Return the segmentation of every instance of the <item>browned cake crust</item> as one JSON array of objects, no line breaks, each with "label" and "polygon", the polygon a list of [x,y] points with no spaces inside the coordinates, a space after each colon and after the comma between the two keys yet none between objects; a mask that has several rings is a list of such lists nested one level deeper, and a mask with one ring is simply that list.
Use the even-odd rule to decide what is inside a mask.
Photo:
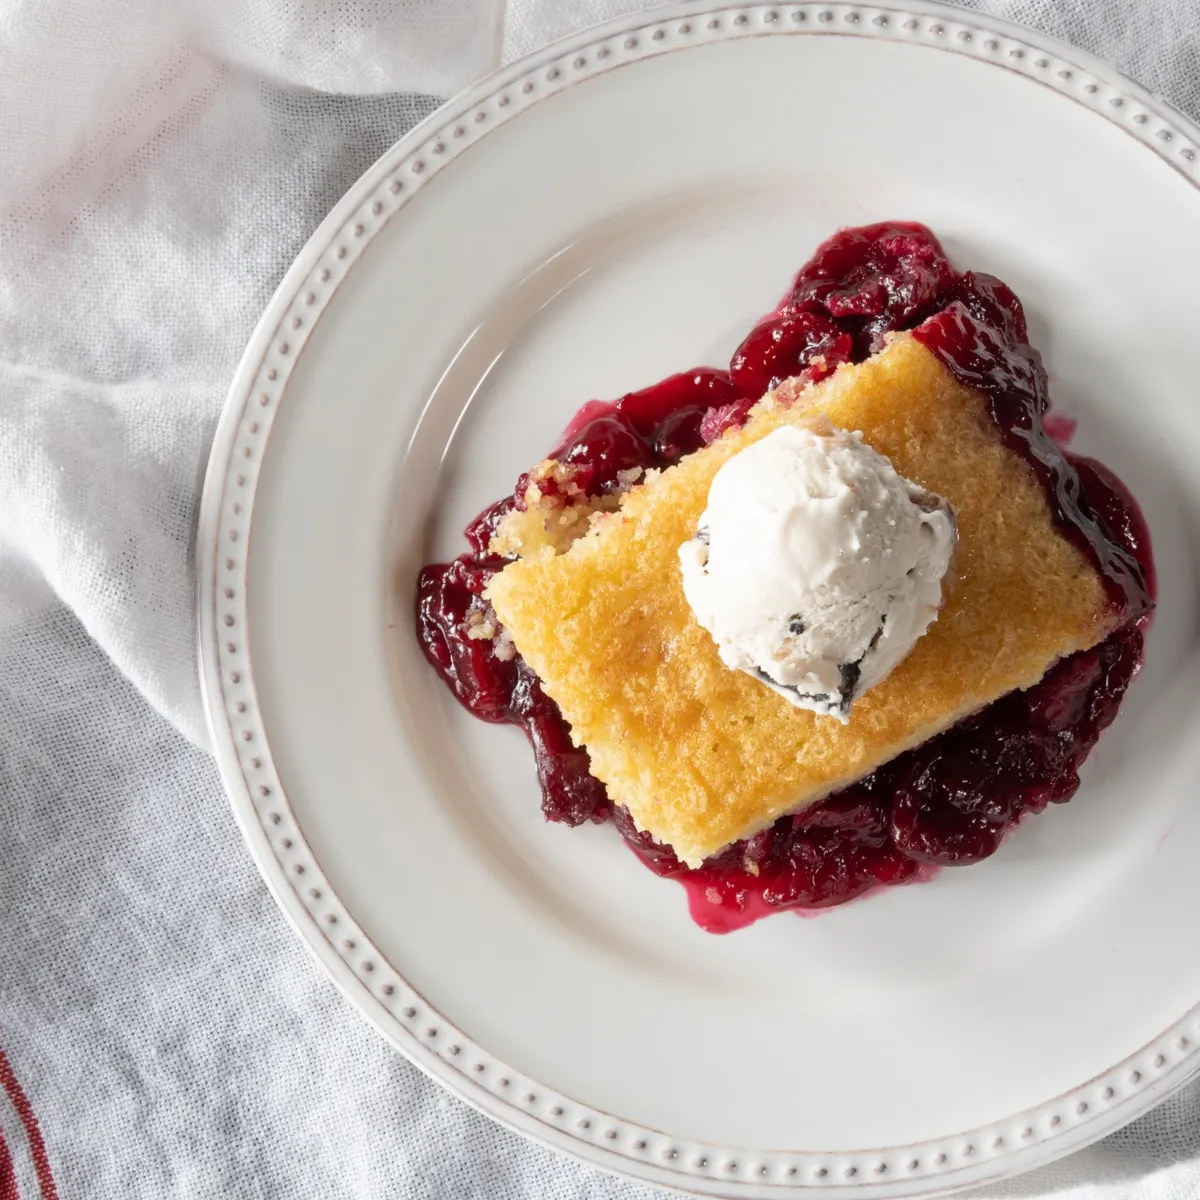
[{"label": "browned cake crust", "polygon": [[[791,811],[813,803],[1008,692],[1034,684],[1055,660],[1100,642],[1118,621],[1101,580],[1083,553],[1056,531],[1045,496],[1028,464],[1005,448],[979,394],[961,384],[910,335],[898,335],[875,357],[803,390],[786,383],[758,405],[748,423],[624,495],[619,512],[593,517],[591,530],[557,556],[548,547],[505,568],[491,583],[488,597],[517,647],[559,706],[614,802],[628,808],[636,822],[691,866]],[[959,541],[939,618],[895,672],[855,703],[848,725],[795,707],[750,676],[723,666],[712,638],[695,620],[683,594],[676,549],[693,535],[716,470],[733,454],[769,433],[817,411],[864,438],[906,477],[950,500],[957,512]]]}]

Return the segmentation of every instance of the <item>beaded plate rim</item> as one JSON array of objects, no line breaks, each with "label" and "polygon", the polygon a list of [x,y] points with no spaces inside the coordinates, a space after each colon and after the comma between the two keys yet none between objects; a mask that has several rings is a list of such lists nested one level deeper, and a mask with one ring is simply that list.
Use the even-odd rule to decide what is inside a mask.
[{"label": "beaded plate rim", "polygon": [[704,1195],[754,1198],[836,1196],[850,1200],[936,1195],[1032,1169],[1089,1144],[1138,1116],[1200,1069],[1200,1004],[1138,1052],[1080,1087],[1003,1121],[931,1142],[852,1152],[766,1151],[686,1141],[597,1111],[511,1069],[463,1034],[421,998],[368,940],[323,874],[291,810],[265,739],[245,637],[246,554],[262,452],[296,360],[330,298],[371,239],[431,177],[489,131],[572,84],[622,65],[714,41],[755,36],[848,36],[917,43],[991,63],[1042,83],[1126,131],[1200,188],[1200,128],[1164,101],[1088,54],[1009,22],[923,0],[905,4],[693,2],[628,15],[562,40],[484,79],[417,125],[364,174],[322,222],[283,279],[247,347],[224,403],[205,478],[197,536],[198,642],[202,690],[212,744],[235,816],[263,877],[296,931],[348,999],[412,1062],[464,1100],[509,1128],[597,1167],[658,1186]]}]

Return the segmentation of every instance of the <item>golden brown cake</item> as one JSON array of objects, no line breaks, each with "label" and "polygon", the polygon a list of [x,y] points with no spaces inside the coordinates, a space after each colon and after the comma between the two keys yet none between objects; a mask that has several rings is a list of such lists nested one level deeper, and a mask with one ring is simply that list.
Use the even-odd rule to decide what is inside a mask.
[{"label": "golden brown cake", "polygon": [[[624,493],[618,509],[572,523],[576,540],[533,538],[523,545],[518,521],[500,530],[506,552],[523,554],[493,579],[487,594],[497,615],[591,757],[591,771],[637,823],[691,866],[791,811],[808,806],[1014,689],[1035,684],[1055,660],[1100,642],[1120,621],[1092,564],[1055,527],[1045,496],[1028,463],[1005,448],[980,394],[960,384],[939,361],[908,334],[899,334],[876,356],[807,388],[787,382],[759,402],[746,425]],[[848,724],[797,708],[746,674],[723,666],[711,636],[696,621],[683,593],[676,550],[694,535],[714,474],[730,456],[779,427],[820,412],[841,428],[858,431],[907,478],[950,501],[957,513],[959,543],[939,618],[894,672],[857,702]]]}]

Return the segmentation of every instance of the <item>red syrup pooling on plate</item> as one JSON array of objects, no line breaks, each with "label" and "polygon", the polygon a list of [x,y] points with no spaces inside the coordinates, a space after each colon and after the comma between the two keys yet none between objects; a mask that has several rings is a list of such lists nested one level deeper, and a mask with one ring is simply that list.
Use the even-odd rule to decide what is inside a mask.
[{"label": "red syrup pooling on plate", "polygon": [[465,530],[471,553],[423,569],[418,586],[418,633],[427,657],[463,705],[482,719],[524,727],[534,751],[546,819],[571,825],[610,820],[650,870],[684,883],[693,919],[711,932],[728,932],[781,908],[809,912],[841,904],[876,888],[924,879],[941,864],[963,864],[989,857],[1021,817],[1069,799],[1078,788],[1078,769],[1116,712],[1142,660],[1143,630],[1153,610],[1154,569],[1148,531],[1136,502],[1112,472],[1093,460],[1062,453],[1046,431],[1047,387],[1040,356],[1028,343],[1024,311],[1013,292],[993,276],[955,272],[931,231],[917,224],[888,223],[841,231],[818,249],[778,308],[749,332],[725,370],[698,367],[612,402],[591,401],[577,413],[551,457],[577,466],[575,481],[593,495],[609,491],[628,468],[667,467],[741,423],[762,393],[789,377],[823,378],[844,361],[860,362],[882,348],[887,333],[908,329],[962,381],[983,392],[1005,444],[1029,462],[1047,496],[1057,527],[1089,556],[1126,621],[1106,642],[1057,663],[1033,689],[1010,694],[817,805],[785,818],[690,870],[635,825],[626,810],[612,805],[554,703],[519,656],[497,658],[491,641],[467,637],[468,620],[491,576],[506,564],[486,550],[499,517],[522,502],[527,477]]}]

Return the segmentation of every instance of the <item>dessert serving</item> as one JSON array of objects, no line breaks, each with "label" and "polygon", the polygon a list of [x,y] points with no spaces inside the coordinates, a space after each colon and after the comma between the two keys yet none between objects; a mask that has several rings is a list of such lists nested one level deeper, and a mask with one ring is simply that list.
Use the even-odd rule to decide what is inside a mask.
[{"label": "dessert serving", "polygon": [[1046,434],[1047,381],[1017,297],[995,277],[955,271],[935,237],[921,225],[889,223],[842,231],[818,249],[776,311],[752,329],[725,370],[697,368],[610,403],[590,402],[577,413],[558,448],[466,529],[470,551],[419,576],[418,631],[427,657],[466,708],[486,720],[521,724],[533,745],[546,819],[571,824],[611,821],[650,869],[685,883],[693,916],[706,929],[725,932],[777,909],[817,909],[993,854],[1016,821],[1075,794],[1079,767],[1114,716],[1141,661],[1143,631],[1154,608],[1150,540],[1136,505],[1118,479],[1098,462],[1069,454]]}]

